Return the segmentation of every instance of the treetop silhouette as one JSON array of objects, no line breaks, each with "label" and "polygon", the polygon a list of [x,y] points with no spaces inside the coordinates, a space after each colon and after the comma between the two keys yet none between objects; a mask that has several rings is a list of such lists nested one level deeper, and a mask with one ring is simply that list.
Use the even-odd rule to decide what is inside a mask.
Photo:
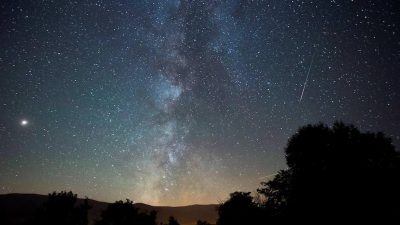
[{"label": "treetop silhouette", "polygon": [[127,198],[125,202],[121,201],[116,201],[115,203],[109,204],[106,210],[102,212],[101,219],[100,221],[96,222],[96,225],[132,225],[136,224],[145,225],[156,225],[156,218],[157,212],[153,211],[148,214],[147,212],[140,212],[135,206],[134,208],[133,202],[128,199]]},{"label": "treetop silhouette", "polygon": [[251,224],[257,224],[256,222],[259,218],[259,210],[256,203],[254,202],[250,192],[235,192],[230,194],[230,198],[225,202],[219,206],[218,211],[219,217],[216,225],[228,225]]},{"label": "treetop silhouette", "polygon": [[50,193],[47,200],[37,214],[33,224],[44,225],[58,224],[63,225],[88,225],[88,211],[91,207],[89,206],[87,197],[81,205],[77,206],[77,195],[70,192],[63,191],[58,193],[56,192]]},{"label": "treetop silhouette", "polygon": [[400,165],[399,156],[391,142],[383,133],[363,133],[353,126],[337,122],[331,127],[322,124],[308,125],[299,129],[297,133],[291,137],[285,150],[287,163],[289,167],[287,170],[281,170],[273,180],[263,183],[258,192],[266,197],[265,208],[284,218],[302,218],[307,219],[320,217],[334,219],[352,218],[356,220],[363,218],[374,220],[398,217],[398,213],[394,211],[399,208],[399,192],[400,188],[398,180],[400,176]]}]

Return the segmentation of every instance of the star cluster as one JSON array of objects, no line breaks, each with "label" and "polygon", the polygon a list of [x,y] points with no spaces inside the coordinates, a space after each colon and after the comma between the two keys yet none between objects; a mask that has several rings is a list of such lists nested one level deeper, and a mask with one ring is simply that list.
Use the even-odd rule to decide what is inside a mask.
[{"label": "star cluster", "polygon": [[398,76],[400,69],[400,4],[396,0],[372,1],[351,0],[333,1],[163,1],[76,1],[58,0],[54,1],[3,1],[0,5],[0,159],[0,193],[19,192],[47,193],[56,190],[71,190],[83,196],[106,201],[129,198],[141,202],[158,205],[181,205],[197,203],[215,203],[226,198],[230,192],[238,190],[255,190],[263,179],[286,167],[283,150],[288,138],[303,124],[320,122],[331,123],[336,120],[352,123],[364,130],[385,131],[398,147],[400,143],[400,104],[399,100],[400,80]]}]

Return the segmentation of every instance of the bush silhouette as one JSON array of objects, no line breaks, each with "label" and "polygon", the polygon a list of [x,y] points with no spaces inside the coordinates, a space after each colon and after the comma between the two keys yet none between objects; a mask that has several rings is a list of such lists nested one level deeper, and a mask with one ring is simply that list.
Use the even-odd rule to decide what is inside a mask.
[{"label": "bush silhouette", "polygon": [[258,224],[259,216],[259,210],[256,203],[253,201],[253,197],[250,194],[250,192],[235,192],[230,194],[230,198],[225,202],[219,206],[218,211],[219,217],[216,225],[237,225],[250,224],[254,225]]},{"label": "bush silhouette", "polygon": [[43,205],[42,209],[40,209],[34,222],[34,224],[47,225],[53,224],[68,225],[88,225],[88,211],[90,207],[88,203],[88,199],[85,199],[83,204],[79,206],[76,206],[77,199],[77,195],[70,192],[63,191],[59,193],[54,192],[48,195],[48,199]]},{"label": "bush silhouette", "polygon": [[291,137],[285,150],[288,169],[280,171],[272,181],[264,182],[258,192],[266,197],[265,207],[269,212],[273,212],[282,221],[289,218],[299,221],[321,221],[332,220],[340,222],[347,221],[389,221],[399,217],[399,194],[400,186],[398,180],[400,176],[400,166],[399,155],[395,150],[390,140],[381,133],[362,133],[353,126],[337,122],[330,128],[322,124],[316,125],[310,125],[300,128],[298,132]]},{"label": "bush silhouette", "polygon": [[102,212],[101,216],[101,220],[96,222],[96,225],[152,225],[156,225],[156,213],[157,212],[153,211],[148,214],[144,212],[139,212],[139,210],[133,206],[133,202],[128,199],[124,202],[122,201],[117,201],[114,203],[108,205],[107,209]]},{"label": "bush silhouette", "polygon": [[180,225],[178,221],[172,216],[170,217],[169,218],[168,225]]}]

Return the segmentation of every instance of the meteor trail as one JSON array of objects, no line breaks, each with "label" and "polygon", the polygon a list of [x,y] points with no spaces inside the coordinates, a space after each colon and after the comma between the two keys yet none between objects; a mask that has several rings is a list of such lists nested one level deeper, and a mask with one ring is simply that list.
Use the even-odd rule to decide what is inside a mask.
[{"label": "meteor trail", "polygon": [[311,68],[313,64],[314,59],[316,51],[315,50],[312,56],[311,62],[309,66],[305,82],[304,83],[301,95],[299,101],[299,105],[301,102],[304,94],[305,88],[306,86],[308,81]]}]

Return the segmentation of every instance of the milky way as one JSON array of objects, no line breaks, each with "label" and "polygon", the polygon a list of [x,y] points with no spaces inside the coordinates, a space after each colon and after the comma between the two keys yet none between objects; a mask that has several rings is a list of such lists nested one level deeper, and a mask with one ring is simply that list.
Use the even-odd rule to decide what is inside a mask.
[{"label": "milky way", "polygon": [[400,70],[400,7],[398,1],[125,1],[61,1],[3,1],[0,5],[0,163],[0,193],[18,192],[43,194],[56,190],[71,190],[82,196],[107,201],[129,198],[135,201],[158,205],[180,205],[198,203],[215,203],[225,199],[233,190],[254,191],[263,180],[285,167],[284,148],[288,138],[302,125],[321,121],[330,124],[336,120],[352,123],[365,131],[383,131],[392,138],[397,147],[400,143],[400,103],[399,99],[400,81],[398,74]]}]

